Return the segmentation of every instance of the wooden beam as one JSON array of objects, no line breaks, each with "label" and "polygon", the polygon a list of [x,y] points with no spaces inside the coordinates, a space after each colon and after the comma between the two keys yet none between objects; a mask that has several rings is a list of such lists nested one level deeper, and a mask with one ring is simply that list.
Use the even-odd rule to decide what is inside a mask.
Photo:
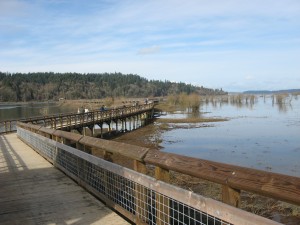
[{"label": "wooden beam", "polygon": [[155,151],[149,151],[144,159],[147,164],[151,164],[167,170],[172,170],[181,173],[211,181],[220,184],[226,185],[231,188],[237,190],[243,190],[291,203],[293,204],[300,205],[300,178],[281,174],[274,173],[252,169],[221,163],[184,156],[153,150]]}]

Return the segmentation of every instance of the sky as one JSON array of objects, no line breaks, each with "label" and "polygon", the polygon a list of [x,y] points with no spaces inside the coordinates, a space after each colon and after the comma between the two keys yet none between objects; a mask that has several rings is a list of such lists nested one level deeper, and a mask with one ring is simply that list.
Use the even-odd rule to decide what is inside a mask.
[{"label": "sky", "polygon": [[88,73],[119,72],[127,74],[136,74],[151,80],[166,80],[232,91],[261,90],[271,90],[300,88],[300,0],[184,0],[29,0],[0,0],[0,72],[71,72]]}]

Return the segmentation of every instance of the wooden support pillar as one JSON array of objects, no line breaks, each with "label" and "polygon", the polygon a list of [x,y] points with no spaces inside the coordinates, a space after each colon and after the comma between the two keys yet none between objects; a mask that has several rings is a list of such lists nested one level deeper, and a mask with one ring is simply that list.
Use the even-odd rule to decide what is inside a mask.
[{"label": "wooden support pillar", "polygon": [[109,129],[108,133],[109,131],[109,135],[111,135],[111,125],[110,124],[112,123],[108,123],[108,128],[109,126],[108,130]]},{"label": "wooden support pillar", "polygon": [[[159,225],[169,224],[170,220],[169,213],[169,202],[168,198],[165,197],[160,194],[157,194],[156,197],[156,215],[157,221],[156,219],[156,224]],[[155,167],[155,178],[162,181],[167,182],[169,182],[170,178],[169,170],[166,170],[159,167]]]},{"label": "wooden support pillar", "polygon": [[130,117],[129,120],[129,129],[131,132],[131,123],[132,117]]},{"label": "wooden support pillar", "polygon": [[123,133],[124,131],[124,119],[122,119],[121,122],[122,129],[121,129]]},{"label": "wooden support pillar", "polygon": [[103,123],[101,123],[97,125],[100,127],[100,137],[103,138]]},{"label": "wooden support pillar", "polygon": [[135,129],[136,125],[135,127],[136,117],[134,115],[133,120],[133,127],[134,131]]},{"label": "wooden support pillar", "polygon": [[234,189],[226,185],[222,185],[222,201],[225,203],[235,207],[239,207],[240,205],[240,195],[241,191],[236,189]]}]

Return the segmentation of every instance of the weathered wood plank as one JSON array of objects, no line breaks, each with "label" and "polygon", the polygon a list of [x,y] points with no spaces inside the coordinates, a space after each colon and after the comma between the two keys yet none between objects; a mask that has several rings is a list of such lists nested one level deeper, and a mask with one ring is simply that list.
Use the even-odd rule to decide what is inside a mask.
[{"label": "weathered wood plank", "polygon": [[144,147],[141,147],[124,143],[123,143],[101,139],[94,138],[86,136],[85,136],[81,139],[80,139],[79,143],[87,146],[104,150],[114,154],[118,154],[122,155],[131,159],[136,159],[134,160],[142,161],[149,149]]},{"label": "weathered wood plank", "polygon": [[157,151],[149,151],[144,159],[146,163],[158,166],[162,168],[171,170],[196,177],[208,180],[217,183],[227,185],[234,189],[247,191],[295,204],[300,205],[300,178],[258,170],[236,166],[205,160],[169,153]]},{"label": "weathered wood plank", "polygon": [[40,132],[50,135],[54,135],[53,134],[56,130],[44,127],[42,127],[39,129],[39,133]]},{"label": "weathered wood plank", "polygon": [[69,132],[58,130],[57,130],[52,134],[55,136],[62,138],[64,138],[70,141],[79,142],[80,139],[84,137],[83,136],[79,134]]}]

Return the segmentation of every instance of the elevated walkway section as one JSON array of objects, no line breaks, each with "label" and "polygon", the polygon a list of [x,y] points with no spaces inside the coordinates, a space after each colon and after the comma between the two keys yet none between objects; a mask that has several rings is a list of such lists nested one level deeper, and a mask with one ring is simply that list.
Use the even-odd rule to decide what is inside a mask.
[{"label": "elevated walkway section", "polygon": [[4,225],[13,224],[31,225],[32,224],[70,224],[74,225],[85,224],[96,224],[103,225],[112,224],[117,225],[129,224],[129,223],[79,186],[72,180],[65,175],[19,139],[16,134],[8,134],[6,135],[0,135],[0,224]]}]

